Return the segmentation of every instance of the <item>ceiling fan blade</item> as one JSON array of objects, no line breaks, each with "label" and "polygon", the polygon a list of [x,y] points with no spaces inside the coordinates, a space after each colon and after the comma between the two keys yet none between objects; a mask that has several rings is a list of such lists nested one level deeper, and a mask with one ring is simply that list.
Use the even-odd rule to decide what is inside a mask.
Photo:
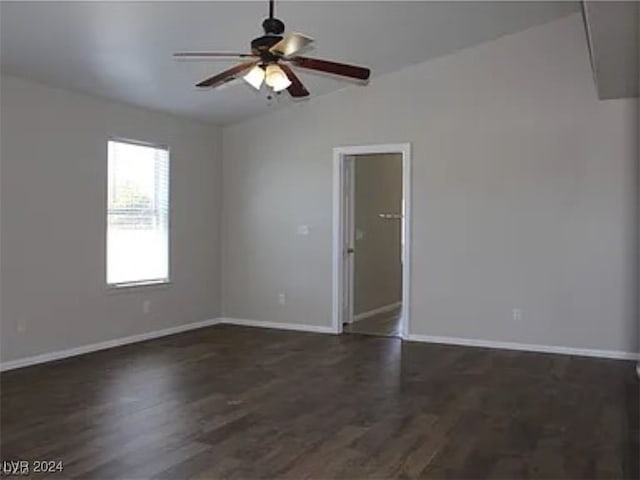
[{"label": "ceiling fan blade", "polygon": [[269,49],[270,52],[276,54],[286,57],[290,56],[300,51],[315,41],[308,36],[294,32],[289,34]]},{"label": "ceiling fan blade", "polygon": [[291,82],[291,85],[287,89],[290,95],[295,98],[300,98],[309,96],[309,92],[302,83],[298,77],[288,65],[284,64],[280,64],[280,66],[287,76]]},{"label": "ceiling fan blade", "polygon": [[192,58],[196,59],[209,58],[259,58],[253,54],[239,53],[211,52],[178,52],[173,54],[173,58],[183,58],[188,59]]},{"label": "ceiling fan blade", "polygon": [[334,74],[360,80],[368,80],[370,76],[370,69],[363,67],[338,63],[330,61],[306,57],[294,57],[289,59],[292,63],[302,68],[314,70]]},{"label": "ceiling fan blade", "polygon": [[235,66],[227,70],[202,81],[195,86],[200,87],[214,87],[235,79],[238,75],[250,69],[259,62],[255,61],[250,61]]}]

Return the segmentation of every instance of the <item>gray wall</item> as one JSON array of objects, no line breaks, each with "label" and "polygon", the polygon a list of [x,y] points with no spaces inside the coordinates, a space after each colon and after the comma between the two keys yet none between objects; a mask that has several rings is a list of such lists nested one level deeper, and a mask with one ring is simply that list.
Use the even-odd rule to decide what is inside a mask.
[{"label": "gray wall", "polygon": [[[638,267],[636,280],[637,284],[636,297],[637,298],[636,325],[636,335],[638,352],[640,352],[640,100],[637,103],[637,114],[636,118],[637,124],[637,189],[636,193],[637,223],[638,228],[636,241],[637,247],[637,257],[636,262]],[[637,34],[640,38],[640,5],[636,9]],[[636,45],[636,51],[638,62],[639,67],[640,65],[640,45]],[[640,67],[637,73],[638,91],[640,91]],[[637,373],[640,378],[640,358],[637,364]]]},{"label": "gray wall", "polygon": [[[590,68],[582,18],[577,14],[373,80],[367,88],[351,87],[224,129],[223,316],[324,326],[331,326],[332,148],[339,145],[413,142],[412,204],[413,208],[411,333],[587,348],[630,351],[635,350],[635,232],[637,225],[635,164],[637,127],[634,100],[598,101]],[[296,225],[302,223],[312,226],[308,236],[296,236]],[[277,292],[287,292],[287,305],[277,305]],[[512,319],[512,308],[522,308],[522,321]]]},{"label": "gray wall", "polygon": [[[47,87],[12,77],[2,76],[0,89],[2,135],[0,147],[1,171],[1,259],[0,280],[2,284],[1,320],[1,360],[5,361],[217,317],[219,313],[219,214],[221,203],[221,183],[220,131],[214,127]],[[171,149],[171,261],[172,283],[166,287],[134,289],[110,293],[105,286],[106,142],[110,135],[169,145]],[[143,314],[142,302],[147,299],[152,302],[149,314]],[[17,330],[20,323],[26,328],[22,333]]]},{"label": "gray wall", "polygon": [[637,83],[637,74],[639,66],[637,52],[640,40],[637,13],[640,7],[637,1],[589,0],[582,1],[585,18],[585,25],[592,56],[593,73],[600,99],[625,98],[640,96],[640,87]]},{"label": "gray wall", "polygon": [[402,154],[379,154],[375,155],[354,155],[355,191],[354,219],[356,232],[354,262],[354,311],[355,315],[400,302],[402,297],[401,226],[401,221],[394,219],[380,219],[379,213],[401,213],[402,205]]}]

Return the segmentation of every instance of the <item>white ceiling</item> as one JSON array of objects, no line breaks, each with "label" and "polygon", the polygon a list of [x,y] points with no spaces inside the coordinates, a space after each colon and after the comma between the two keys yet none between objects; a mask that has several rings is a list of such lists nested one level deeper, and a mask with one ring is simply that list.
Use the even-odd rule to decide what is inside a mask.
[{"label": "white ceiling", "polygon": [[[214,90],[198,91],[193,84],[233,64],[226,61],[176,61],[171,58],[172,52],[185,50],[249,51],[249,40],[261,34],[261,21],[266,16],[267,0],[255,2],[1,2],[0,7],[0,59],[3,72],[132,104],[220,124],[231,123],[286,104],[291,101],[285,93],[270,104],[265,93],[257,93],[240,79]],[[336,2],[289,1],[276,3],[276,15],[286,23],[288,31],[302,32],[316,38],[316,48],[306,55],[369,66],[373,77],[533,26],[579,10],[579,4],[572,2],[363,2]],[[298,70],[314,97],[345,87],[348,83]]]}]

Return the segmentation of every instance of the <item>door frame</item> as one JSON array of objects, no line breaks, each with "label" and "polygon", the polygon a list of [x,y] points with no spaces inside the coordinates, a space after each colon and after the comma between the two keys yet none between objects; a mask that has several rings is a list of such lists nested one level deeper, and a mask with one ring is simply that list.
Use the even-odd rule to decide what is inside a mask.
[{"label": "door frame", "polygon": [[[345,210],[347,206],[346,198],[347,187],[346,182],[354,179],[347,173],[348,163],[346,157],[354,155],[379,154],[389,154],[396,153],[402,155],[402,189],[404,212],[403,210],[402,234],[404,241],[402,248],[402,299],[401,338],[406,339],[409,333],[410,321],[410,302],[411,230],[411,143],[395,143],[334,147],[333,152],[333,235],[332,260],[333,264],[332,313],[332,326],[335,334],[341,334],[343,329],[344,314],[343,310],[346,288],[349,288],[345,281],[347,258],[345,239],[347,230]],[[350,283],[353,283],[352,270]]]}]

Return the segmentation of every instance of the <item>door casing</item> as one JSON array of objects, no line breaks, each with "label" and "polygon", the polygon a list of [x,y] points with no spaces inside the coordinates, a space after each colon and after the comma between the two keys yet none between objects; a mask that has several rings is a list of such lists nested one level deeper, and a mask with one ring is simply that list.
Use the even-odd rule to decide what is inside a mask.
[{"label": "door casing", "polygon": [[410,301],[411,217],[411,143],[395,143],[391,144],[365,145],[334,147],[333,153],[333,290],[332,326],[336,334],[342,333],[343,323],[351,321],[353,316],[353,255],[347,254],[347,248],[354,246],[353,190],[353,161],[352,156],[372,154],[402,154],[402,176],[403,212],[402,233],[404,240],[402,251],[402,299],[401,338],[407,338],[410,330],[410,317],[411,305]]}]

